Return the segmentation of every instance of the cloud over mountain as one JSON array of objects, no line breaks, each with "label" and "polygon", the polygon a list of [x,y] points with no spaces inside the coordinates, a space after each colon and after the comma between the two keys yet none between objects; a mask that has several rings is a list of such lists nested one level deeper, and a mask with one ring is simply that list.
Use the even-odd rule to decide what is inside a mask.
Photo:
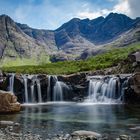
[{"label": "cloud over mountain", "polygon": [[6,14],[13,18],[16,21],[22,23],[26,23],[32,27],[36,28],[55,29],[59,26],[65,22],[66,22],[75,17],[84,19],[85,18],[93,19],[100,16],[104,16],[104,17],[110,13],[111,12],[115,12],[125,14],[131,17],[132,18],[139,17],[140,15],[140,7],[139,9],[140,1],[138,0],[68,0],[58,0],[60,1],[52,0],[28,0],[24,1],[14,0],[1,0],[0,3],[0,14]]}]

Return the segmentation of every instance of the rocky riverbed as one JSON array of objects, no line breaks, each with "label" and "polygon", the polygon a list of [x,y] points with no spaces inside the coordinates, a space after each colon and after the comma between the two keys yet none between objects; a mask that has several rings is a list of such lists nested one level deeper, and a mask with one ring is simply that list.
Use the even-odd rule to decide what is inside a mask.
[{"label": "rocky riverbed", "polygon": [[41,140],[41,137],[38,135],[32,134],[31,132],[25,133],[21,132],[21,125],[18,123],[17,123],[10,121],[0,121],[0,140]]},{"label": "rocky riverbed", "polygon": [[[25,133],[21,131],[21,125],[18,123],[17,123],[10,121],[0,121],[0,140],[44,140],[40,135],[34,134],[33,133],[29,131]],[[69,134],[53,134],[55,135],[50,137],[52,138],[48,138],[45,140],[134,140],[131,136],[125,135],[121,135],[117,137],[119,138],[113,138],[112,139],[111,134],[103,134],[103,135],[96,132],[90,131],[81,130],[79,131],[74,131],[73,133]]]},{"label": "rocky riverbed", "polygon": [[[131,136],[125,135],[121,135],[117,138],[114,138],[114,139],[107,137],[109,136],[104,136],[99,138],[93,135],[77,135],[73,136],[72,134],[66,134],[62,135],[57,135],[51,138],[45,139],[48,140],[134,140]],[[13,128],[9,126],[10,127],[8,127],[4,129],[0,129],[0,140],[43,140],[41,136],[34,134],[33,134],[30,132],[29,132],[25,134],[21,133],[17,133],[13,132],[12,131]]]}]

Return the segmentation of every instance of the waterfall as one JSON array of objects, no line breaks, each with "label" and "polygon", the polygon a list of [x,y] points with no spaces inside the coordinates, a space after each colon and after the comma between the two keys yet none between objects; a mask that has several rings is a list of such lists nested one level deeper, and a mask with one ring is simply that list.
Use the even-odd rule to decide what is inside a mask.
[{"label": "waterfall", "polygon": [[64,82],[60,81],[57,80],[59,79],[55,76],[53,77],[56,82],[54,86],[53,97],[53,101],[63,101],[64,99],[63,90],[65,89],[69,89],[69,88]]},{"label": "waterfall", "polygon": [[112,77],[114,78],[110,78],[107,88],[107,93],[106,97],[110,99],[115,99],[116,87],[116,83],[118,79],[115,77],[116,78]]},{"label": "waterfall", "polygon": [[[29,103],[29,97],[31,98],[31,100],[30,98],[31,103],[35,103],[37,101],[35,100],[36,94],[35,96],[36,90],[35,91],[36,88],[34,87],[37,87],[37,92],[38,102],[41,103],[42,103],[42,97],[41,88],[40,79],[37,79],[39,78],[35,75],[30,75],[28,76],[26,75],[21,76],[23,77],[24,83],[24,91],[25,99],[25,103]],[[31,80],[32,84],[31,82],[30,88],[30,92],[29,93],[28,88],[28,79]],[[30,93],[30,95],[31,95],[30,97],[29,94]]]},{"label": "waterfall", "polygon": [[51,90],[51,77],[52,76],[48,75],[48,81],[47,94],[47,101],[50,101],[51,99],[50,95],[51,93],[50,94]]},{"label": "waterfall", "polygon": [[13,93],[14,93],[14,81],[15,75],[16,74],[12,73],[9,79],[9,91]]},{"label": "waterfall", "polygon": [[[34,75],[31,79],[32,83],[30,87],[31,89],[31,102],[33,103],[37,101],[35,100],[36,94],[36,90],[35,90],[37,87],[37,92],[38,102],[41,103],[42,103],[42,97],[41,86],[40,79],[38,79],[37,75]],[[35,87],[36,87],[36,88],[35,89]]]},{"label": "waterfall", "polygon": [[35,93],[34,95],[35,89],[34,90],[35,85],[35,81],[33,79],[32,84],[30,88],[31,88],[31,100],[33,104],[35,101]]},{"label": "waterfall", "polygon": [[57,81],[54,87],[54,94],[53,101],[63,101],[63,90],[61,85],[62,83],[58,81]]},{"label": "waterfall", "polygon": [[42,103],[42,96],[41,89],[40,80],[38,79],[36,79],[37,87],[38,98],[38,102],[41,103]]},{"label": "waterfall", "polygon": [[24,75],[22,76],[24,81],[24,86],[25,98],[25,103],[29,103],[28,92],[28,76]]},{"label": "waterfall", "polygon": [[127,82],[126,80],[122,83],[120,83],[120,81],[119,77],[111,76],[113,77],[102,77],[94,76],[96,77],[92,76],[94,77],[89,77],[89,82],[88,99],[85,101],[96,103],[118,103],[123,101],[124,91],[125,87],[127,86]]}]

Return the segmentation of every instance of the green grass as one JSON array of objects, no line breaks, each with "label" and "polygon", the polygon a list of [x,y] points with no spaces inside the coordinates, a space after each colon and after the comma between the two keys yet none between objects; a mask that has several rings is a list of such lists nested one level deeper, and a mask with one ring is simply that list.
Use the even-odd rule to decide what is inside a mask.
[{"label": "green grass", "polygon": [[140,43],[136,43],[123,48],[114,48],[110,51],[106,53],[92,57],[86,60],[74,61],[67,61],[63,62],[51,63],[34,66],[22,66],[8,67],[4,67],[1,69],[5,72],[25,73],[34,74],[40,73],[44,74],[70,74],[78,72],[91,71],[103,69],[113,66],[117,65],[119,62],[127,58],[129,53],[130,53],[136,50],[140,49]]},{"label": "green grass", "polygon": [[16,67],[23,66],[36,65],[40,65],[38,64],[43,65],[47,63],[50,63],[49,58],[49,56],[42,55],[38,58],[39,57],[35,58],[36,57],[30,58],[21,58],[17,57],[16,59],[11,58],[11,59],[6,57],[6,58],[1,61],[1,67]]}]

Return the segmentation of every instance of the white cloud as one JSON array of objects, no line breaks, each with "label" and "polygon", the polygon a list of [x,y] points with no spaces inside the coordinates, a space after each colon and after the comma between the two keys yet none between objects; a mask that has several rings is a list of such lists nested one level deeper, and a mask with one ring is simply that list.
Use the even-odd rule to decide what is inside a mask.
[{"label": "white cloud", "polygon": [[101,14],[100,12],[94,12],[84,11],[82,12],[78,12],[77,15],[78,18],[85,19],[86,18],[93,19],[102,15]]},{"label": "white cloud", "polygon": [[119,0],[119,3],[116,5],[114,7],[112,11],[114,12],[121,13],[125,14],[131,17],[132,18],[140,17],[140,0]]},{"label": "white cloud", "polygon": [[[65,4],[60,4],[56,6],[56,5],[49,0],[44,1],[40,4],[36,5],[34,5],[34,0],[30,0],[28,4],[24,5],[20,5],[14,10],[13,14],[16,21],[21,23],[25,23],[32,27],[37,28],[42,28],[55,29],[57,28],[64,23],[75,17],[78,9],[76,8],[79,6],[79,2],[74,0],[71,0],[75,3],[70,4],[65,1]],[[83,7],[82,7],[83,9],[88,6],[88,3],[82,3]]]},{"label": "white cloud", "polygon": [[82,19],[87,18],[92,19],[96,18],[100,16],[104,16],[104,17],[110,13],[111,12],[113,12],[107,9],[102,9],[104,10],[99,10],[95,12],[86,11],[80,12],[77,13],[77,17],[81,18]]},{"label": "white cloud", "polygon": [[111,11],[107,9],[100,9],[99,7],[95,6],[94,7],[95,10],[91,10],[91,8],[89,4],[90,3],[86,3],[81,7],[84,7],[77,12],[76,17],[83,19],[87,18],[92,19],[96,18],[100,16],[104,16],[108,15]]},{"label": "white cloud", "polygon": [[[140,6],[140,0],[118,0],[118,3],[115,5],[114,6],[112,9],[98,9],[95,11],[90,11],[88,8],[84,10],[77,13],[77,15],[78,17],[84,19],[82,18],[87,18],[92,19],[96,18],[100,16],[106,16],[110,13],[112,12],[116,13],[120,13],[130,16],[132,18],[140,17],[140,9],[139,4]],[[115,1],[113,0],[107,0],[111,2],[111,1]]]},{"label": "white cloud", "polygon": [[[119,0],[117,4],[111,9],[101,9],[99,8],[95,10],[97,11],[93,11],[92,9],[92,12],[89,8],[89,5],[85,5],[84,7],[85,9],[81,11],[80,10],[77,14],[77,17],[84,19],[85,18],[93,19],[98,17],[100,16],[104,16],[104,17],[108,15],[108,14],[112,12],[117,13],[123,13],[128,15],[130,11],[129,10],[129,5],[127,0]],[[110,2],[115,1],[113,0],[107,0]]]},{"label": "white cloud", "polygon": [[112,11],[112,12],[121,13],[128,15],[130,15],[131,12],[130,9],[131,11],[128,0],[119,0],[119,3],[116,5],[114,7]]},{"label": "white cloud", "polygon": [[[15,7],[14,6],[12,10],[9,10],[14,12],[7,12],[12,18],[18,22],[23,23],[25,23],[32,27],[38,28],[42,28],[55,29],[59,26],[73,18],[76,17],[84,19],[85,18],[93,19],[98,17],[101,16],[106,16],[111,12],[123,13],[133,18],[140,16],[140,10],[139,6],[140,4],[140,0],[106,0],[106,3],[103,3],[103,5],[99,5],[96,1],[97,0],[91,2],[91,0],[70,0],[70,2],[67,2],[67,0],[60,0],[60,2],[54,3],[55,0],[45,0],[38,4],[35,4],[35,0],[28,0],[28,3],[24,4],[20,4]],[[8,10],[11,6],[7,8]]]},{"label": "white cloud", "polygon": [[134,18],[136,17],[140,17],[140,0],[127,0],[129,5],[130,11],[130,15],[128,15]]},{"label": "white cloud", "polygon": [[[28,14],[30,11],[31,7],[29,6],[28,7],[23,6],[23,8],[19,7],[17,9],[15,9],[14,16],[18,22],[21,22],[24,21],[28,17]],[[24,8],[26,8],[24,9]],[[25,9],[27,9],[25,10]]]}]

